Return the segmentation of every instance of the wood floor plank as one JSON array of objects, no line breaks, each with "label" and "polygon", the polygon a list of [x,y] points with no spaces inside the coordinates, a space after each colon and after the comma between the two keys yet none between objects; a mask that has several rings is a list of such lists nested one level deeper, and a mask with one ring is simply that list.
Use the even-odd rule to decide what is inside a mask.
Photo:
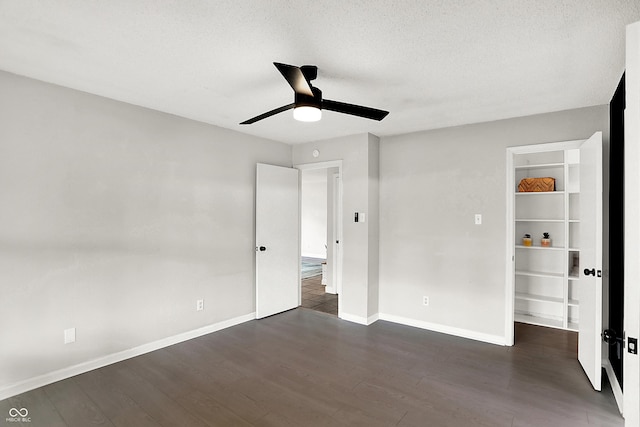
[{"label": "wood floor plank", "polygon": [[293,392],[272,381],[260,378],[256,378],[239,381],[235,388],[239,389],[244,394],[260,404],[263,407],[268,409],[270,413],[275,413],[283,415],[287,418],[298,423],[298,425],[325,425],[328,423],[336,409],[316,401],[312,398],[306,395]]},{"label": "wood floor plank", "polygon": [[[19,410],[24,414],[23,408],[27,410],[28,425],[34,427],[66,427],[67,425],[47,396],[42,387],[35,390],[15,396],[11,398],[0,401],[0,421],[6,421],[6,417],[15,418],[9,415],[12,408]],[[27,423],[20,424],[7,422],[7,425],[27,425]]]},{"label": "wood floor plank", "polygon": [[[301,308],[260,320],[248,322],[112,365],[0,402],[0,411],[7,411],[15,405],[25,405],[34,417],[33,425],[63,427],[103,425],[147,427],[174,426],[252,425],[257,426],[452,426],[589,426],[621,427],[625,422],[619,414],[608,382],[604,381],[602,393],[594,392],[576,359],[577,333],[516,323],[516,346],[504,347],[450,336],[382,321],[366,326],[343,321],[327,314]],[[50,423],[37,425],[45,417]]]},{"label": "wood floor plank", "polygon": [[250,427],[251,424],[221,404],[216,400],[210,396],[200,391],[195,391],[187,395],[179,397],[176,401],[179,403],[192,414],[197,416],[208,425],[213,426],[230,426]]},{"label": "wood floor plank", "polygon": [[[126,361],[103,368],[112,381],[114,388],[127,395],[159,424],[166,427],[178,426],[191,427],[204,427],[207,425],[196,417],[190,414],[187,410],[170,398],[153,384],[147,381],[138,375],[135,370],[127,366]],[[160,385],[164,383],[159,380]]]},{"label": "wood floor plank", "polygon": [[134,425],[142,427],[159,427],[160,425],[154,420],[152,416],[142,409],[130,396],[111,381],[106,369],[98,369],[78,376],[73,379],[78,385],[92,400],[100,409],[112,422],[115,426],[128,425]]},{"label": "wood floor plank", "polygon": [[157,422],[149,415],[145,412],[137,411],[133,411],[129,411],[120,413],[111,418],[111,422],[117,427],[159,427],[162,425]]},{"label": "wood floor plank", "polygon": [[72,378],[61,381],[45,386],[44,391],[49,399],[63,419],[68,427],[84,427],[93,426],[114,427],[112,423],[98,407],[77,384]]}]

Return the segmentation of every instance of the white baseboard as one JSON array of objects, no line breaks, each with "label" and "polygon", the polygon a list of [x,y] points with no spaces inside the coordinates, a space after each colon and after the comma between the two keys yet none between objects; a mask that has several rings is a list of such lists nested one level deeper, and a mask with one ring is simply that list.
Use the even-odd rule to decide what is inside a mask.
[{"label": "white baseboard", "polygon": [[35,377],[15,383],[0,389],[0,401],[16,395],[71,377],[134,357],[176,344],[233,326],[255,319],[255,312],[227,320],[152,342],[126,350],[115,353]]},{"label": "white baseboard", "polygon": [[604,368],[612,388],[615,399],[620,413],[623,414],[623,392],[616,377],[611,364],[608,359],[603,359],[602,364]]},{"label": "white baseboard", "polygon": [[339,317],[344,320],[363,325],[367,326],[373,323],[379,319],[378,314],[373,315],[367,318],[347,313],[342,312]]},{"label": "white baseboard", "polygon": [[326,285],[325,292],[325,293],[336,294],[338,294],[337,293],[336,289],[332,286],[331,287],[327,286]]},{"label": "white baseboard", "polygon": [[438,324],[388,314],[380,313],[378,319],[392,322],[437,332],[455,336],[503,346],[506,345],[505,337],[500,335],[494,335],[482,333],[475,331]]},{"label": "white baseboard", "polygon": [[301,254],[301,257],[306,257],[320,259],[325,259],[327,258],[326,254],[316,253],[304,253],[306,254]]},{"label": "white baseboard", "polygon": [[375,313],[377,314],[368,317],[367,320],[367,325],[369,325],[379,320],[379,313]]},{"label": "white baseboard", "polygon": [[342,312],[339,316],[341,319],[355,323],[363,325],[367,325],[367,319],[364,317]]}]

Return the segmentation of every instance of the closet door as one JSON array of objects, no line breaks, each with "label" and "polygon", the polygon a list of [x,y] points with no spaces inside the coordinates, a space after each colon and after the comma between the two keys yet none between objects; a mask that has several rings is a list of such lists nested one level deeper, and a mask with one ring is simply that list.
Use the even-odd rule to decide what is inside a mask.
[{"label": "closet door", "polygon": [[580,257],[580,277],[578,288],[580,318],[579,323],[578,358],[587,376],[596,390],[601,390],[602,344],[601,334],[602,330],[602,133],[598,132],[583,143],[580,149]]}]

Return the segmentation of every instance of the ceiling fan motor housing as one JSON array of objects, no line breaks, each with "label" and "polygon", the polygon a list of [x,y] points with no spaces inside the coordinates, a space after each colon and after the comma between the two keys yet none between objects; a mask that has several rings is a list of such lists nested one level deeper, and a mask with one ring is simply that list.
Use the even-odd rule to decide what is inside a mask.
[{"label": "ceiling fan motor housing", "polygon": [[300,67],[300,69],[306,80],[309,82],[316,79],[317,77],[317,66],[309,65],[304,65]]}]

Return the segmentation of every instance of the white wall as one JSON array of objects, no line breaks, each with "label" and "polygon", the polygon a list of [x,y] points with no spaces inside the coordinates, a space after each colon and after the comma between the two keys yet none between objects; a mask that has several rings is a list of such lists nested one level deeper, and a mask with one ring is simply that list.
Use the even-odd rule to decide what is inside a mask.
[{"label": "white wall", "polygon": [[307,170],[301,172],[302,193],[301,202],[301,252],[302,256],[318,258],[326,258],[327,254],[326,248],[327,242],[327,207],[327,173],[325,169],[319,170]]},{"label": "white wall", "polygon": [[[254,312],[254,195],[256,162],[291,166],[291,150],[289,146],[83,93],[0,72],[0,294],[3,302],[0,335],[0,391],[20,381],[185,332]],[[63,329],[77,327],[77,342],[63,345]],[[195,304],[198,298],[205,298],[205,311],[196,312]]]},{"label": "white wall", "polygon": [[[505,290],[506,177],[505,148],[511,146],[587,138],[600,129],[608,148],[608,105],[587,108],[382,138],[380,148],[380,317],[500,343],[504,336]],[[483,226],[473,225],[476,212],[483,214]],[[430,296],[430,306],[422,306],[422,296]]]}]

